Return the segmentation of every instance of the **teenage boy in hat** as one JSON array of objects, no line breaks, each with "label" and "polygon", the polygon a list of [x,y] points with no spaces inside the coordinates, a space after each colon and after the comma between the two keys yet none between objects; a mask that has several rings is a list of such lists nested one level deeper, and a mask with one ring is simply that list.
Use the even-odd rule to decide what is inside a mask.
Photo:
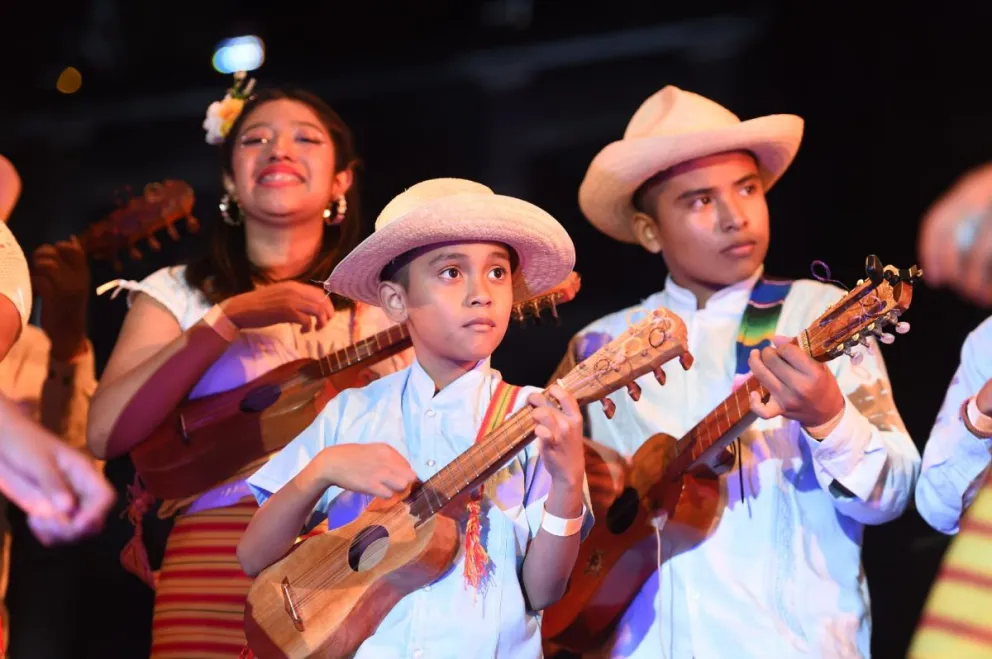
[{"label": "teenage boy in hat", "polygon": [[[769,244],[769,214],[764,195],[791,164],[800,143],[804,121],[795,115],[775,115],[744,121],[711,100],[669,85],[645,101],[628,125],[623,139],[607,146],[593,160],[578,194],[584,215],[603,233],[662,256],[669,272],[662,290],[643,301],[642,308],[667,307],[685,320],[696,364],[689,372],[672,371],[665,389],[643,378],[640,401],[613,395],[617,415],[609,421],[598,406],[587,411],[592,450],[587,455],[587,475],[597,516],[619,493],[618,470],[597,455],[629,458],[648,437],[660,431],[679,437],[722,402],[751,371],[772,395],[766,404],[752,397],[752,407],[760,418],[735,442],[733,471],[721,477],[722,515],[707,539],[693,548],[672,534],[662,532],[658,569],[636,598],[601,655],[636,658],[867,657],[870,651],[870,613],[868,591],[860,560],[863,525],[883,523],[902,514],[911,496],[921,459],[894,406],[883,360],[873,344],[858,367],[844,356],[823,366],[788,341],[843,295],[836,287],[810,280],[787,282],[765,279],[762,266]],[[577,359],[624,330],[631,308],[593,322],[573,339],[570,358]]]},{"label": "teenage boy in hat", "polygon": [[[490,367],[490,356],[505,335],[513,303],[558,286],[572,270],[575,256],[572,241],[556,220],[539,208],[521,200],[497,195],[481,184],[459,179],[437,179],[419,183],[392,200],[378,217],[375,232],[336,267],[325,287],[354,300],[382,306],[392,320],[408,326],[416,355],[415,364],[362,388],[343,392],[330,402],[314,423],[248,481],[262,505],[242,539],[238,554],[246,573],[255,574],[285,554],[312,513],[328,516],[332,528],[351,520],[372,496],[387,497],[431,476],[473,445],[491,402],[507,394],[499,373]],[[359,649],[356,657],[541,657],[538,611],[560,597],[577,554],[581,530],[591,525],[585,494],[581,415],[575,399],[559,386],[549,389],[558,406],[527,386],[506,406],[511,413],[528,402],[536,406],[538,445],[524,450],[488,483],[483,500],[469,503],[465,551],[460,551],[453,568],[433,584],[403,598]]]}]

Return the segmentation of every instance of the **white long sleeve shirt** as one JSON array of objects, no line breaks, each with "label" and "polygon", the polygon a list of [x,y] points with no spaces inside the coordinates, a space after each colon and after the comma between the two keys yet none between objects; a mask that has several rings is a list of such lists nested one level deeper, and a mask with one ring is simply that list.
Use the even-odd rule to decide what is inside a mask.
[{"label": "white long sleeve shirt", "polygon": [[969,432],[960,416],[961,407],[965,400],[977,394],[984,384],[992,378],[992,317],[989,317],[966,338],[961,351],[961,361],[948,389],[942,406],[924,450],[922,471],[916,490],[915,498],[918,511],[933,528],[947,534],[957,533],[961,516],[974,499],[992,462],[992,440],[979,438]]},{"label": "white long sleeve shirt", "polygon": [[[900,515],[911,498],[921,459],[895,408],[885,367],[875,344],[858,368],[846,356],[829,362],[848,403],[839,424],[821,441],[811,438],[798,423],[782,418],[759,420],[742,434],[743,501],[738,468],[719,479],[724,509],[713,533],[697,547],[686,550],[671,534],[662,534],[661,568],[648,580],[623,617],[614,638],[603,651],[588,656],[639,659],[733,659],[869,657],[871,628],[868,589],[861,563],[862,525],[883,523]],[[689,371],[666,364],[667,383],[663,388],[650,376],[639,379],[643,394],[637,403],[625,394],[611,396],[617,408],[613,420],[607,420],[600,406],[588,407],[589,437],[630,457],[647,438],[658,432],[681,436],[731,394],[736,365],[735,346],[741,319],[759,271],[752,278],[716,293],[701,310],[692,293],[668,280],[664,290],[647,298],[639,308],[667,307],[684,319],[695,363]],[[776,333],[794,337],[843,295],[838,288],[810,280],[795,281],[784,303]],[[577,336],[577,346],[588,333],[605,333],[604,341],[625,331],[630,308],[596,321]]]}]

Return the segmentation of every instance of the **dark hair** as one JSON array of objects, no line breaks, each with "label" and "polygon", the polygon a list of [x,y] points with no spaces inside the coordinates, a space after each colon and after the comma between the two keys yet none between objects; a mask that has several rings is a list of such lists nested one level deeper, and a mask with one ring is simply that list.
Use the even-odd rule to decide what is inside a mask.
[{"label": "dark hair", "polygon": [[[410,267],[414,259],[418,256],[434,249],[437,245],[428,245],[406,252],[390,261],[380,272],[380,281],[388,281],[398,284],[405,290],[409,291],[410,277]],[[515,249],[508,244],[504,244],[508,252],[511,276],[519,272],[519,257]]]},{"label": "dark hair", "polygon": [[[327,279],[337,263],[357,245],[361,231],[360,204],[356,169],[359,165],[350,129],[333,109],[319,97],[304,90],[292,88],[266,88],[258,91],[245,105],[220,147],[223,172],[233,177],[233,152],[239,131],[252,112],[264,103],[283,99],[296,101],[305,104],[315,112],[328,132],[335,148],[335,173],[351,168],[357,178],[346,194],[347,209],[345,218],[338,224],[324,227],[322,246],[307,269],[292,279],[304,283],[317,285]],[[215,221],[209,238],[207,255],[186,265],[185,278],[190,286],[201,291],[213,303],[253,290],[256,284],[273,282],[247,258],[245,232],[242,226],[231,226],[222,221]],[[353,302],[337,295],[331,295],[334,306],[339,309],[352,306]],[[235,207],[229,211],[232,215],[238,212]]]}]

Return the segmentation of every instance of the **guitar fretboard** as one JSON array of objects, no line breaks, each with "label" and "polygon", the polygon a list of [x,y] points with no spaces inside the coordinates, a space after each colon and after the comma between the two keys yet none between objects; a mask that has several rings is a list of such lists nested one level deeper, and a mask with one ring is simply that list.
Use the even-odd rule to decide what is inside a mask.
[{"label": "guitar fretboard", "polygon": [[422,484],[410,497],[412,513],[422,521],[426,521],[456,497],[482,482],[501,468],[531,440],[536,423],[531,413],[533,408],[528,405],[509,417],[498,427],[489,433]]},{"label": "guitar fretboard", "polygon": [[755,392],[763,397],[767,396],[767,391],[752,375],[728,397],[682,437],[678,440],[677,447],[681,466],[686,466],[698,460],[705,454],[711,455],[725,448],[744,428],[755,420],[756,416],[751,408],[750,393]]},{"label": "guitar fretboard", "polygon": [[405,325],[395,325],[332,353],[309,364],[303,369],[306,375],[315,379],[329,376],[366,361],[384,359],[411,346],[409,333]]}]

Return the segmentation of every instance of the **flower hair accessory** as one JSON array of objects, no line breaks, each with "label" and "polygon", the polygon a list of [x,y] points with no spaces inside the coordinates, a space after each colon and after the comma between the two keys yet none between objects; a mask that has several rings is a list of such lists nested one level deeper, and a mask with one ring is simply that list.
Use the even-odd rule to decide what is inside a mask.
[{"label": "flower hair accessory", "polygon": [[255,84],[255,78],[246,79],[246,72],[239,71],[234,74],[235,83],[227,92],[223,100],[211,103],[207,110],[206,118],[203,123],[203,127],[207,134],[205,139],[208,144],[216,145],[222,143],[243,109],[245,101],[249,99]]}]

